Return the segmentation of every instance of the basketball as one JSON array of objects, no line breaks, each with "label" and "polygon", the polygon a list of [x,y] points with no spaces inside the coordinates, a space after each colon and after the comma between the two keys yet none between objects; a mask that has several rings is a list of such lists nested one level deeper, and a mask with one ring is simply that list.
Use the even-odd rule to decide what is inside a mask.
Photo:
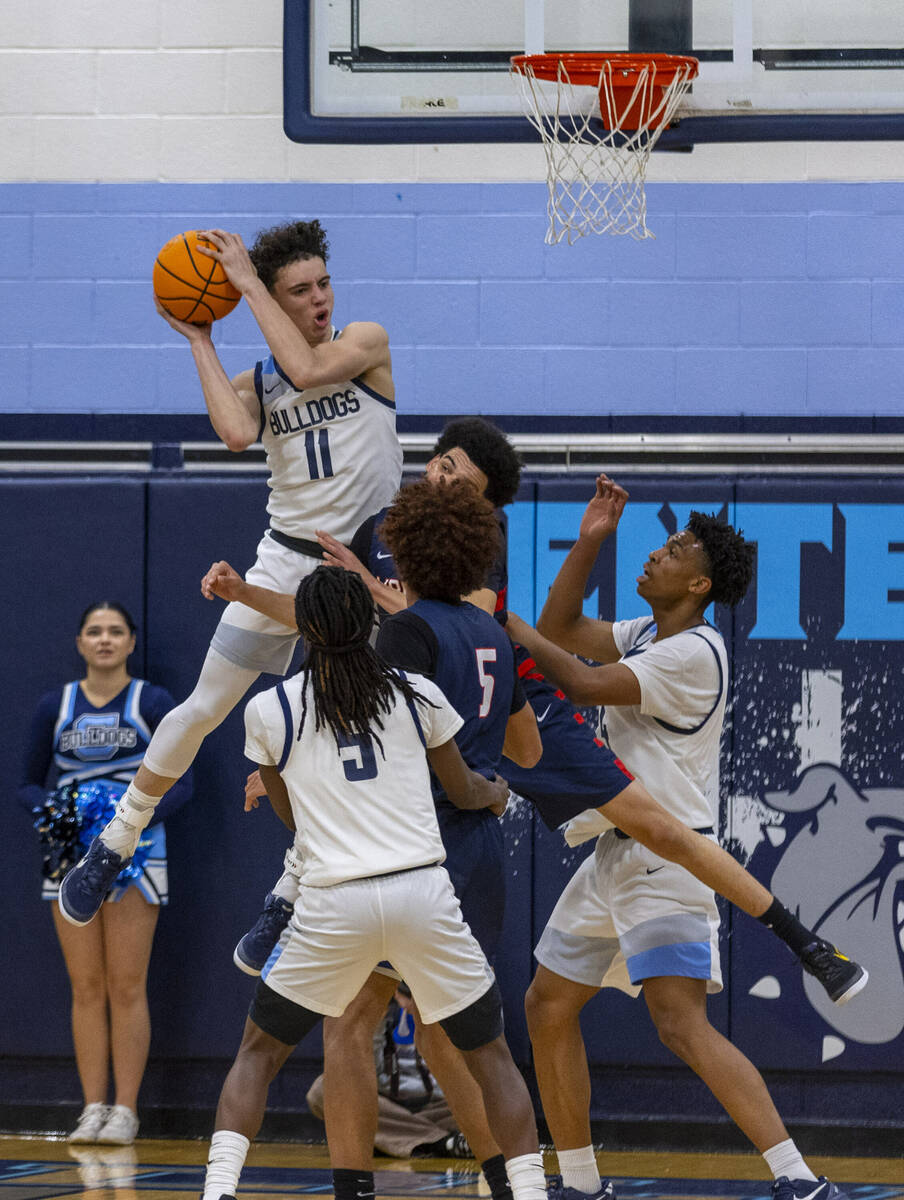
[{"label": "basketball", "polygon": [[241,298],[241,293],[233,287],[220,263],[198,251],[199,231],[186,231],[170,239],[159,251],[153,270],[153,284],[154,294],[168,313],[177,319],[199,325],[207,324],[230,313]]}]

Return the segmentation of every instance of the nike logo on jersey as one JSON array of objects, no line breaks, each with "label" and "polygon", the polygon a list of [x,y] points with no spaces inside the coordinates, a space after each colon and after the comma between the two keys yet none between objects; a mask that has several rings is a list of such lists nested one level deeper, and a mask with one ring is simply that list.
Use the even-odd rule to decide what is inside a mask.
[{"label": "nike logo on jersey", "polygon": [[391,553],[385,553],[377,552],[376,556],[377,560],[382,560],[387,559],[392,557]]},{"label": "nike logo on jersey", "polygon": [[264,394],[268,395],[277,389],[280,385],[280,381],[278,380],[270,387],[264,389]]},{"label": "nike logo on jersey", "polygon": [[654,868],[646,868],[646,874],[652,874],[664,869],[664,865]]},{"label": "nike logo on jersey", "polygon": [[538,724],[542,722],[545,718],[550,710],[551,704],[546,707],[543,713],[536,716],[536,720]]}]

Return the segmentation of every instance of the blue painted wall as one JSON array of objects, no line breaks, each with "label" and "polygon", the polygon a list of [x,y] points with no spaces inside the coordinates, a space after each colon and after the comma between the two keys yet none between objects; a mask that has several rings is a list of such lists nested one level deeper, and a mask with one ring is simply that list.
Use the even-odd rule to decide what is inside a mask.
[{"label": "blue painted wall", "polygon": [[[641,244],[624,238],[586,237],[573,246],[545,247],[545,187],[531,184],[57,184],[0,185],[0,367],[4,380],[0,413],[184,413],[204,411],[186,347],[153,312],[149,275],[158,246],[182,229],[218,224],[251,238],[259,228],[298,216],[321,216],[331,237],[337,320],[377,319],[390,331],[401,414],[692,415],[807,417],[900,415],[904,365],[904,183],[658,184],[648,187],[649,223],[657,238]],[[216,331],[226,370],[243,370],[259,356],[261,337],[247,309],[240,306]]]}]

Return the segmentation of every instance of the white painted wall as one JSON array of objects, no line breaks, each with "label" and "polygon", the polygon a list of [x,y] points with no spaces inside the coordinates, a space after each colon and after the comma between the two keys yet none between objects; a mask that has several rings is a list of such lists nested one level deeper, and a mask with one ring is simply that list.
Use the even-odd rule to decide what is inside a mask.
[{"label": "white painted wall", "polygon": [[[130,4],[112,0],[0,0],[0,181],[377,181],[537,181],[545,176],[541,148],[533,145],[303,146],[289,142],[281,129],[282,0],[145,0]],[[692,155],[654,155],[649,179],[677,182],[904,179],[904,144],[884,142],[698,146]]]}]

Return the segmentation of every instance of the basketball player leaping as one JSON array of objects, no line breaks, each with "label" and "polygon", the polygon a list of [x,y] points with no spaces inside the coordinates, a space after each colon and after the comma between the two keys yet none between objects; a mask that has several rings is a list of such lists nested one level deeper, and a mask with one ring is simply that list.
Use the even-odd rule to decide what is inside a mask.
[{"label": "basketball player leaping", "polygon": [[[269,358],[229,381],[214,347],[209,325],[194,326],[160,313],[189,342],[213,428],[229,450],[243,451],[260,437],[267,452],[270,526],[257,547],[257,559],[245,578],[275,591],[294,593],[301,578],[315,569],[323,555],[314,531],[325,526],[347,542],[365,517],[390,501],[400,482],[402,454],[395,430],[395,401],[387,332],[378,323],[356,322],[337,332],[331,324],[334,298],[327,267],[328,243],[320,222],[312,219],[261,231],[249,253],[238,235],[217,229],[204,233],[209,245],[198,250],[219,261],[249,305],[271,352]],[[190,766],[205,736],[223,721],[261,672],[286,673],[298,632],[240,605],[228,605],[217,628],[193,693],[163,719],[152,739],[142,765],[111,820],[64,882],[59,900],[63,917],[82,926],[94,918],[114,878],[129,860],[161,797]]]}]

